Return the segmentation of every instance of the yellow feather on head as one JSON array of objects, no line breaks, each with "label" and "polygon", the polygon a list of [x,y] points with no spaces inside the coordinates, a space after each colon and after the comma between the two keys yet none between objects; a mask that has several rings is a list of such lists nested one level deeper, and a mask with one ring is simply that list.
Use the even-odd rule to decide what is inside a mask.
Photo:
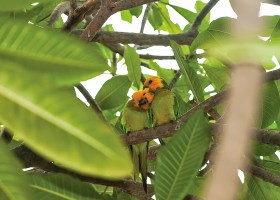
[{"label": "yellow feather on head", "polygon": [[158,77],[149,77],[151,78],[147,78],[144,83],[144,88],[148,88],[152,91],[154,91],[158,89],[159,88],[163,88],[164,86],[162,79]]},{"label": "yellow feather on head", "polygon": [[154,97],[154,94],[150,93],[148,88],[143,89],[145,90],[140,90],[135,92],[132,96],[132,97],[134,104],[135,107],[139,107],[145,110],[148,110],[152,101]]}]

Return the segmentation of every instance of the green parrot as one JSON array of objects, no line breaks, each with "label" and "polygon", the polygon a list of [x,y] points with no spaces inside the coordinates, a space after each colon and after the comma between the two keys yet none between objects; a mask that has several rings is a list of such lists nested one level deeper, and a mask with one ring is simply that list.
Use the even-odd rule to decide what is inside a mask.
[{"label": "green parrot", "polygon": [[[154,94],[154,97],[151,106],[153,116],[153,120],[154,126],[157,126],[168,123],[175,120],[176,119],[173,106],[174,106],[174,93],[169,90],[165,85],[162,79],[158,77],[150,77],[149,79],[148,77],[144,83],[144,88],[149,88],[151,92],[155,93]],[[164,145],[164,141],[160,138],[159,139],[160,143]]]},{"label": "green parrot", "polygon": [[[153,94],[149,92],[149,89],[143,89],[145,90],[140,90],[136,92],[132,95],[132,100],[128,101],[126,105],[123,110],[122,117],[122,123],[126,125],[127,129],[127,134],[134,131],[142,130],[147,127],[149,120],[148,110],[153,99]],[[145,191],[147,194],[147,160],[148,148],[149,142],[145,142],[143,143],[130,146],[130,149],[134,166],[134,173],[133,177],[135,182],[140,172],[141,173],[142,183]]]}]

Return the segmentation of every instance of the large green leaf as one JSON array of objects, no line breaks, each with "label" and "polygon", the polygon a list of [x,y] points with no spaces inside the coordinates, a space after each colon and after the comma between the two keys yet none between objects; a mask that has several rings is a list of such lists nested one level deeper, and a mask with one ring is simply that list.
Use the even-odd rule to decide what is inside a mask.
[{"label": "large green leaf", "polygon": [[108,68],[107,60],[101,52],[98,46],[93,47],[89,44],[87,45],[65,34],[44,29],[16,20],[6,20],[0,19],[1,26],[0,33],[0,62],[4,62],[4,60],[11,60],[21,65],[9,66],[14,68],[23,67],[29,71],[29,72],[41,77],[41,80],[45,80],[49,84],[56,84],[63,85],[67,84],[72,85],[100,74]]},{"label": "large green leaf", "polygon": [[9,150],[5,145],[1,139],[0,141],[0,194],[0,198],[4,200],[28,200],[30,199],[30,195],[28,185],[29,180],[27,176],[23,173],[21,164],[19,162]]},{"label": "large green leaf", "polygon": [[172,41],[170,41],[171,46],[174,53],[175,58],[182,73],[185,78],[186,79],[197,102],[202,102],[204,99],[203,90],[200,82],[195,71],[188,65],[184,57],[184,55],[181,48],[176,42]]},{"label": "large green leaf", "polygon": [[263,90],[263,95],[262,106],[260,112],[260,119],[261,127],[264,128],[268,126],[274,122],[277,119],[280,107],[280,103],[279,105],[280,100],[279,93],[277,88],[274,82],[272,82],[264,85]]},{"label": "large green leaf", "polygon": [[107,123],[102,120],[99,116],[83,103],[77,99],[73,89],[64,88],[58,89],[51,88],[41,83],[40,79],[28,74],[26,71],[16,71],[15,68],[10,68],[5,71],[0,73],[0,121],[4,124],[19,138],[35,151],[57,164],[62,165],[79,173],[110,178],[118,178],[129,175],[131,167],[130,159],[128,153],[122,145],[117,135]]},{"label": "large green leaf", "polygon": [[33,191],[32,195],[34,199],[43,200],[71,200],[84,199],[82,200],[102,199],[101,195],[97,193],[92,186],[88,183],[82,182],[71,177],[66,175],[60,174],[35,174],[31,176],[32,183],[31,186],[33,187]]},{"label": "large green leaf", "polygon": [[104,83],[104,84],[97,94],[95,99],[99,106],[103,109],[110,109],[115,108],[125,103],[128,99],[127,94],[131,84],[130,80],[125,75],[121,75],[119,76],[115,76],[110,79]]},{"label": "large green leaf", "polygon": [[226,39],[231,37],[230,28],[230,23],[231,25],[233,19],[226,17],[222,17],[222,18],[212,21],[208,29],[200,33],[195,39],[192,43],[190,48],[191,52],[193,52],[198,48],[206,49],[211,47],[214,45],[218,44],[222,45],[223,43],[223,39]]},{"label": "large green leaf", "polygon": [[1,2],[0,11],[13,11],[21,9],[23,9],[29,6],[33,3],[38,2],[42,2],[47,0],[11,0],[5,1],[7,0],[2,0]]},{"label": "large green leaf", "polygon": [[248,187],[246,197],[243,199],[250,200],[267,200],[274,199],[279,196],[279,188],[258,178],[253,176],[251,176],[245,178],[245,183],[247,187]]},{"label": "large green leaf", "polygon": [[206,151],[208,148],[210,140],[209,129],[208,124],[206,120],[202,111],[198,111],[192,116],[188,120],[180,129],[171,139],[167,144],[161,148],[158,155],[156,168],[155,189],[155,193],[157,200],[177,200],[181,200],[188,194],[194,179],[200,168]]},{"label": "large green leaf", "polygon": [[124,55],[125,63],[127,67],[128,73],[128,77],[130,81],[134,83],[137,89],[140,89],[141,70],[140,64],[141,66],[141,62],[140,58],[135,49],[127,45],[125,47]]},{"label": "large green leaf", "polygon": [[267,160],[257,160],[258,164],[259,165],[263,168],[264,168],[275,174],[278,174],[276,175],[280,176],[280,162],[278,162]]}]

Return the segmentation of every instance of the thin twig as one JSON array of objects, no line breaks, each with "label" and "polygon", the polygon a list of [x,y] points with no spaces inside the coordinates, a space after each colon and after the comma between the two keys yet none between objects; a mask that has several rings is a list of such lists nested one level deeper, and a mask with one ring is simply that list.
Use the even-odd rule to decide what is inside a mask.
[{"label": "thin twig", "polygon": [[67,0],[66,2],[63,2],[57,5],[50,16],[47,22],[47,25],[51,27],[55,24],[61,15],[62,14],[66,11],[70,9],[70,4]]},{"label": "thin twig", "polygon": [[101,113],[102,114],[101,108],[99,106],[96,102],[92,97],[90,94],[82,84],[78,84],[76,87],[82,94],[85,98],[89,104],[92,109],[97,113]]},{"label": "thin twig", "polygon": [[146,6],[146,9],[145,9],[141,24],[140,31],[140,33],[143,33],[144,31],[145,26],[148,19],[149,13],[150,12],[152,3],[148,3]]}]

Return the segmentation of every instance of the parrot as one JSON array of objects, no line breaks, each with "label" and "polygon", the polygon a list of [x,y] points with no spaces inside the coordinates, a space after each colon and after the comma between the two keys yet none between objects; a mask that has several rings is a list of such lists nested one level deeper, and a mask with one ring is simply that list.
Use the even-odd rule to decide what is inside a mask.
[{"label": "parrot", "polygon": [[[151,92],[155,93],[154,94],[154,97],[151,106],[152,113],[154,126],[158,126],[164,124],[174,121],[176,119],[173,106],[174,106],[174,97],[175,99],[174,93],[169,90],[166,85],[164,81],[159,77],[150,77],[145,80],[144,84],[144,88],[149,88]],[[160,138],[158,139],[163,146],[166,143]]]},{"label": "parrot", "polygon": [[[147,89],[136,91],[132,96],[132,100],[129,100],[123,110],[122,115],[122,123],[126,125],[127,133],[128,134],[133,131],[142,130],[148,126],[149,118],[148,110],[152,102],[154,96],[153,93],[150,93],[148,87]],[[134,173],[133,177],[135,182],[140,172],[143,186],[145,192],[147,193],[147,160],[148,148],[149,142],[145,142],[143,143],[130,146],[130,151],[132,156],[132,160],[134,165]]]}]

